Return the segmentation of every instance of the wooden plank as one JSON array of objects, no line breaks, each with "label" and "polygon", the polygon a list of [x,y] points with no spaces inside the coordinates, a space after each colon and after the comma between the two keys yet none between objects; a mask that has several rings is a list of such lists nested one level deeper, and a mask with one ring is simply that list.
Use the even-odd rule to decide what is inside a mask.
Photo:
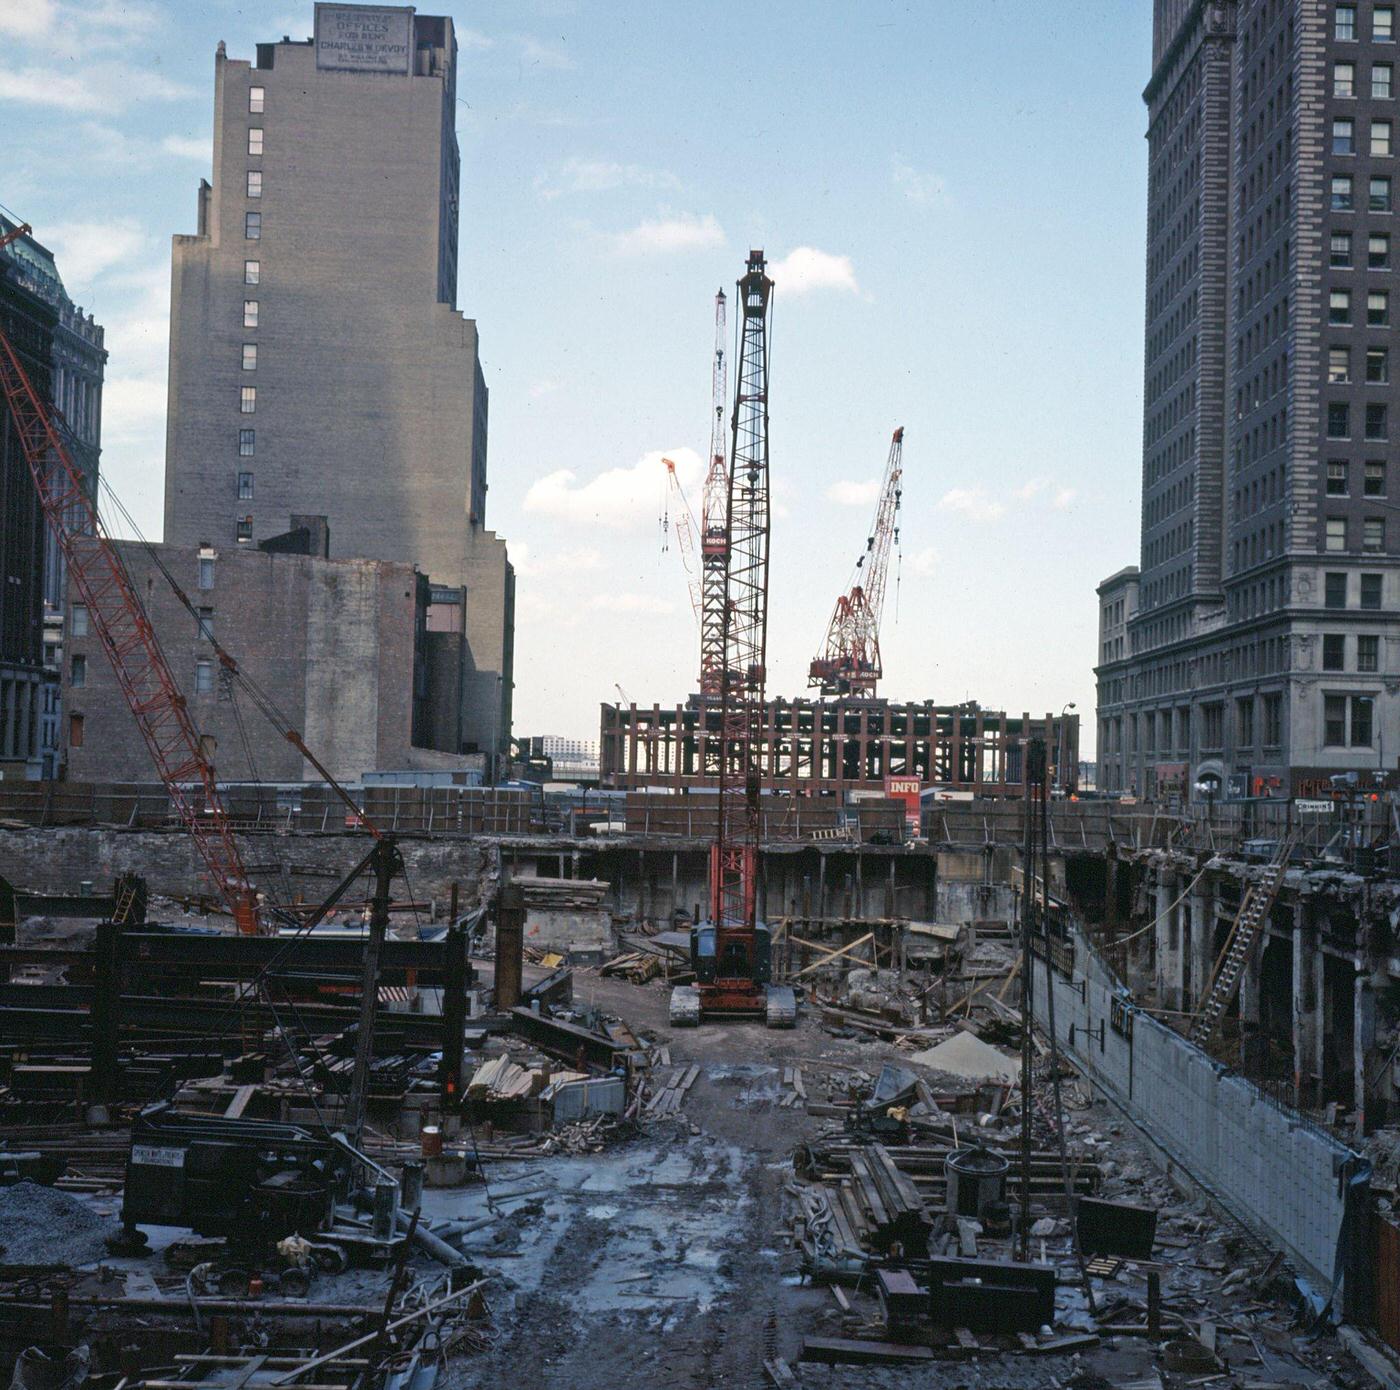
[{"label": "wooden plank", "polygon": [[846,1364],[897,1364],[935,1360],[935,1352],[928,1347],[885,1342],[838,1338],[805,1337],[799,1360],[833,1365]]}]

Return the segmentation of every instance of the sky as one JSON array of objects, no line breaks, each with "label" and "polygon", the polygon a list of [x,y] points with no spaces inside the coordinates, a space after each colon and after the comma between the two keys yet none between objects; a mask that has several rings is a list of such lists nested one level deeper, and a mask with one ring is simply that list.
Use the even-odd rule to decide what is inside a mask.
[{"label": "sky", "polygon": [[[419,7],[457,25],[462,205],[458,308],[477,321],[490,401],[488,526],[507,539],[517,571],[515,732],[596,739],[601,701],[676,704],[697,686],[698,636],[679,550],[661,529],[669,456],[697,506],[709,433],[714,291],[732,292],[750,246],[766,249],[775,283],[770,389],[772,496],[769,694],[796,697],[868,533],[892,429],[905,427],[903,509],[882,634],[886,697],[1045,713],[1075,702],[1092,749],[1098,581],[1138,558],[1146,179],[1144,88],[1151,50],[1149,0],[780,0],[658,4],[653,0],[479,0]],[[195,231],[195,188],[210,173],[214,47],[251,59],[257,42],[310,35],[311,0],[0,0],[0,198],[56,253],[68,291],[107,327],[102,472],[150,539],[161,535],[170,237]]]}]

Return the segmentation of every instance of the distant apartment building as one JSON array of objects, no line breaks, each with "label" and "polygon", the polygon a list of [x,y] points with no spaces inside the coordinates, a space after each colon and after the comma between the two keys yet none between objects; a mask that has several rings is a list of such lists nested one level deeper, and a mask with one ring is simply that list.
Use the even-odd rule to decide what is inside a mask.
[{"label": "distant apartment building", "polygon": [[[254,62],[229,58],[220,43],[215,60],[213,178],[199,186],[197,235],[175,237],[173,249],[165,535],[168,545],[226,555],[287,533],[296,515],[325,518],[330,557],[415,566],[430,584],[426,631],[444,635],[421,670],[418,733],[439,753],[505,756],[510,742],[515,579],[504,541],[486,529],[488,396],[478,358],[476,324],[456,310],[460,171],[455,129],[457,48],[451,20],[400,7],[317,4],[312,40],[258,44]],[[231,646],[262,639],[251,614],[221,613]]]},{"label": "distant apartment building", "polygon": [[1280,796],[1316,794],[1338,772],[1393,782],[1400,746],[1400,361],[1393,334],[1400,310],[1400,234],[1394,221],[1400,189],[1400,60],[1395,5],[1374,0],[1156,0],[1152,72],[1147,88],[1149,170],[1141,557],[1130,587],[1124,571],[1099,587],[1100,613],[1137,591],[1122,650],[1098,653],[1098,738],[1101,787],[1145,795]]}]

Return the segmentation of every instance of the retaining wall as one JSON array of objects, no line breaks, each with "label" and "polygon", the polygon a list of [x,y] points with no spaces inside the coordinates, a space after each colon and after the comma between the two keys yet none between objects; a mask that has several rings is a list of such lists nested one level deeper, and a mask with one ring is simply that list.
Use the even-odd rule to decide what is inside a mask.
[{"label": "retaining wall", "polygon": [[[1344,1143],[1269,1098],[1250,1082],[1229,1073],[1174,1031],[1127,1003],[1115,1013],[1112,1000],[1127,998],[1082,934],[1076,936],[1073,979],[1052,969],[1056,1036],[1079,1067],[1119,1105],[1159,1149],[1237,1217],[1286,1254],[1297,1268],[1320,1286],[1330,1288],[1345,1206],[1338,1178],[1343,1164],[1355,1155]],[[1047,1024],[1047,968],[1043,958],[1036,957],[1035,1006],[1040,1026]]]}]

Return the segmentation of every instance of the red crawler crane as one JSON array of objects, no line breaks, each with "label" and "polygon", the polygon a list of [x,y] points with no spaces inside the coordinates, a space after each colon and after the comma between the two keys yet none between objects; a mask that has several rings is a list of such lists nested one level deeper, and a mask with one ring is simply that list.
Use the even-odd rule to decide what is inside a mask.
[{"label": "red crawler crane", "polygon": [[[760,847],[769,551],[768,335],[772,288],[762,250],[752,250],[739,289],[742,324],[723,537],[724,583],[719,605],[722,639],[719,664],[718,832],[710,854],[710,922],[695,925],[690,938],[696,985],[676,987],[671,996],[671,1025],[694,1025],[704,1017],[765,1015],[770,1027],[795,1024],[795,1000],[791,988],[771,985],[768,931],[757,919],[757,869]],[[706,516],[708,545],[714,512]]]},{"label": "red crawler crane", "polygon": [[[220,797],[215,774],[147,616],[118,553],[104,529],[95,504],[44,403],[31,382],[12,343],[0,331],[0,383],[45,516],[67,561],[69,577],[85,605],[178,817],[190,833],[240,932],[256,934],[260,929],[257,904]],[[31,232],[26,223],[0,237],[0,248]]]},{"label": "red crawler crane", "polygon": [[864,552],[857,561],[854,578],[847,592],[837,598],[821,653],[809,665],[809,684],[828,695],[873,696],[882,672],[879,636],[891,546],[898,540],[898,517],[901,501],[903,427],[894,431],[876,510],[874,524]]}]

